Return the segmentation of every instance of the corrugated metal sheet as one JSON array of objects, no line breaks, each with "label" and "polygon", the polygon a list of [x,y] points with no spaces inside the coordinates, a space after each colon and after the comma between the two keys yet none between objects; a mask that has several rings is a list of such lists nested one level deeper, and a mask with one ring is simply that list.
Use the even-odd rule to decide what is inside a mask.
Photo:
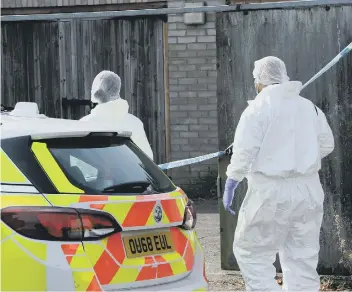
[{"label": "corrugated metal sheet", "polygon": [[1,0],[1,8],[11,8],[34,7],[42,7],[63,6],[89,5],[117,4],[143,3],[161,2],[165,0]]},{"label": "corrugated metal sheet", "polygon": [[[254,61],[268,55],[278,56],[286,63],[289,75],[294,80],[306,81],[327,63],[352,40],[352,6],[326,8],[325,6],[308,9],[252,11],[247,14],[232,12],[217,15],[218,68],[218,98],[220,150],[231,144],[240,115],[247,105],[247,100],[255,97],[252,73]],[[349,54],[333,68],[304,90],[302,95],[312,100],[325,112],[334,132],[336,143],[336,150],[324,161],[321,176],[326,194],[324,222],[322,226],[319,268],[320,273],[350,275],[352,271],[352,163],[351,155],[352,139],[352,54]],[[232,251],[232,243],[236,222],[234,218],[221,212],[222,234],[221,240],[222,252],[222,266],[226,269],[236,269],[236,264]],[[238,210],[244,196],[245,185],[236,192],[237,198],[234,206]],[[220,176],[225,180],[225,171],[228,161],[223,159],[220,164]]]},{"label": "corrugated metal sheet", "polygon": [[164,96],[163,21],[155,18],[141,18],[125,20],[77,20],[57,22],[44,22],[2,23],[2,46],[3,52],[2,77],[2,103],[9,106],[14,104],[18,101],[24,101],[28,100],[37,102],[41,112],[49,116],[77,119],[88,113],[89,107],[63,107],[61,98],[90,100],[90,90],[93,79],[102,70],[112,70],[121,76],[122,82],[121,96],[129,102],[131,112],[140,118],[143,122],[157,162],[165,162],[165,119]]}]

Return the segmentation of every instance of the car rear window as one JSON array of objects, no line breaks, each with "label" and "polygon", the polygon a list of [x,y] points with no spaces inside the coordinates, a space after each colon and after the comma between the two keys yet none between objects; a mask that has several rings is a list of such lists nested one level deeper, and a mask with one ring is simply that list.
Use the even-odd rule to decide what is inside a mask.
[{"label": "car rear window", "polygon": [[146,195],[150,194],[163,193],[174,191],[175,187],[171,181],[149,157],[145,154],[128,138],[113,136],[97,135],[99,136],[91,136],[75,138],[53,139],[42,141],[46,143],[50,151],[72,184],[82,189],[88,194],[102,194],[100,193],[121,195],[140,194]]}]

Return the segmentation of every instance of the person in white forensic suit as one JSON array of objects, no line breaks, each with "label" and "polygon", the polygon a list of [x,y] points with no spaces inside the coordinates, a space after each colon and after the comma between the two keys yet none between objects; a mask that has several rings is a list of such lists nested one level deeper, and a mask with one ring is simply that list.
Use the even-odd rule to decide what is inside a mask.
[{"label": "person in white forensic suit", "polygon": [[128,113],[129,107],[128,102],[120,97],[121,81],[120,77],[114,72],[104,70],[96,76],[93,82],[91,92],[91,100],[93,103],[97,103],[97,106],[92,110],[90,114],[82,118],[81,121],[87,121],[101,124],[116,125],[117,129],[123,129],[132,132],[131,139],[139,148],[153,160],[153,153],[147,138],[142,121],[132,114]]},{"label": "person in white forensic suit", "polygon": [[281,290],[274,278],[276,272],[273,263],[278,252],[283,273],[283,289],[287,291],[319,291],[320,283],[318,274],[316,270],[318,261],[320,228],[322,223],[324,194],[318,173],[321,168],[321,160],[334,150],[334,139],[331,129],[323,112],[310,101],[300,96],[302,83],[297,81],[289,81],[284,62],[276,57],[266,57],[255,62],[253,73],[257,95],[242,114],[235,133],[231,162],[227,169],[227,179],[223,199],[224,208],[233,215],[231,207],[236,187],[246,177],[248,181],[248,189],[238,215],[238,221],[234,237],[233,250],[245,282],[247,291],[274,291]]}]

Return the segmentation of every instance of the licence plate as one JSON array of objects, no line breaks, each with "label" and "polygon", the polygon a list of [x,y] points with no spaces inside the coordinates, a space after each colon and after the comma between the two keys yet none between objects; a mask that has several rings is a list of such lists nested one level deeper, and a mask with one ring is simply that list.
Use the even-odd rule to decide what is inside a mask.
[{"label": "licence plate", "polygon": [[174,246],[173,244],[171,232],[167,231],[165,232],[160,232],[148,233],[132,236],[127,236],[123,237],[123,240],[126,252],[126,256],[129,258],[133,258],[165,253],[172,252],[174,251]]}]

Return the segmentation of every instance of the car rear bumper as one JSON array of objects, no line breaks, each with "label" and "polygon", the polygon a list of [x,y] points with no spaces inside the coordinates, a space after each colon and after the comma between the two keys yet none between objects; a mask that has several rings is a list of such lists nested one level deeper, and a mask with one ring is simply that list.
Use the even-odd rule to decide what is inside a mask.
[{"label": "car rear bumper", "polygon": [[[1,222],[1,233],[2,237],[1,248],[2,253],[1,264],[1,291],[99,291],[120,291],[124,290],[135,291],[206,291],[208,286],[204,272],[204,252],[195,234],[194,235],[194,260],[192,268],[188,272],[164,278],[146,281],[133,281],[120,285],[100,285],[92,266],[92,262],[88,259],[82,244],[73,242],[68,244],[62,244],[62,242],[51,242],[48,244],[42,241],[29,239],[17,234]],[[104,250],[104,245],[95,244],[94,246],[100,251]],[[126,278],[131,275],[125,274]],[[97,257],[101,257],[100,252]]]},{"label": "car rear bumper", "polygon": [[159,284],[150,285],[146,282],[142,283],[144,287],[133,287],[135,283],[131,284],[131,286],[127,289],[116,289],[116,287],[108,286],[103,287],[104,291],[143,291],[147,292],[154,291],[182,291],[186,292],[190,291],[207,291],[208,287],[208,284],[204,276],[204,252],[197,239],[195,258],[194,266],[191,272],[185,277],[178,279],[173,278],[173,281],[171,282],[158,285]]}]

